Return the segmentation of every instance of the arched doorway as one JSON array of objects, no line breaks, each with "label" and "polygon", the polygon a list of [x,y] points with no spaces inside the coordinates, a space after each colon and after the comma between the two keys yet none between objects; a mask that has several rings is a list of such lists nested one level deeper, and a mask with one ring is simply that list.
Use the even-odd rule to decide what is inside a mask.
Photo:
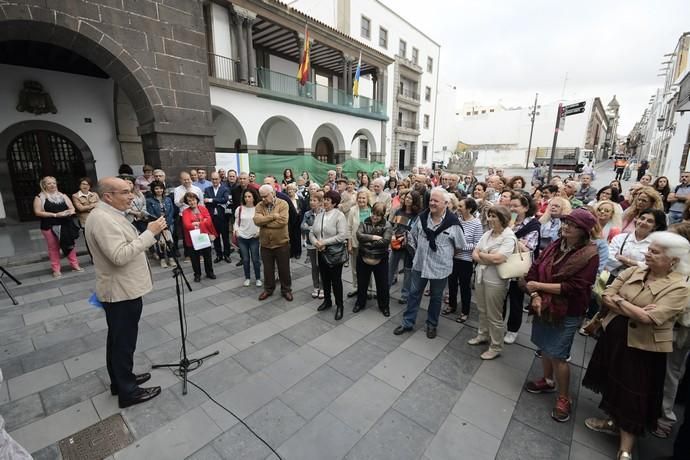
[{"label": "arched doorway", "polygon": [[41,178],[48,175],[56,178],[61,191],[69,195],[77,191],[79,178],[86,176],[86,166],[81,152],[77,146],[67,138],[57,133],[44,130],[31,130],[23,133],[10,142],[7,152],[7,163],[17,208],[18,218],[23,221],[35,219],[33,212],[33,198],[40,190],[39,182]]},{"label": "arched doorway", "polygon": [[334,153],[334,148],[333,144],[329,138],[325,137],[320,137],[317,141],[315,149],[313,155],[316,159],[322,162],[331,164],[335,163]]}]

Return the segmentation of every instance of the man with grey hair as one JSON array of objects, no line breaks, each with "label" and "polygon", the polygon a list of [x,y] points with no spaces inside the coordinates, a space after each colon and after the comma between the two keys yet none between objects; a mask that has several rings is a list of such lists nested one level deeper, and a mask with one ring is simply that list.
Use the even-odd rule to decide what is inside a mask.
[{"label": "man with grey hair", "polygon": [[429,208],[420,214],[417,223],[410,232],[407,244],[415,252],[410,279],[411,283],[407,306],[403,316],[402,324],[394,330],[394,334],[399,335],[413,330],[420,304],[427,282],[430,284],[430,297],[426,325],[426,332],[427,338],[432,339],[436,337],[443,294],[448,276],[452,273],[453,265],[453,255],[464,247],[466,243],[460,222],[456,215],[447,211],[450,200],[450,194],[441,187],[434,187],[430,193]]},{"label": "man with grey hair", "polygon": [[264,184],[258,189],[261,200],[255,208],[254,224],[261,228],[259,233],[262,263],[264,268],[264,291],[259,295],[259,300],[264,300],[272,295],[276,287],[275,272],[277,265],[281,286],[281,294],[288,301],[292,301],[290,263],[290,251],[288,226],[289,216],[289,210],[288,205],[284,200],[276,198],[276,194],[272,185]]},{"label": "man with grey hair", "polygon": [[379,202],[385,204],[386,214],[384,215],[388,216],[389,215],[392,203],[392,198],[390,193],[384,191],[385,183],[385,178],[379,177],[372,181],[372,185],[373,199],[374,203]]},{"label": "man with grey hair", "polygon": [[332,190],[336,190],[337,186],[336,182],[336,178],[337,174],[335,170],[329,170],[327,173],[327,179],[323,186],[328,185],[329,185],[330,189]]}]

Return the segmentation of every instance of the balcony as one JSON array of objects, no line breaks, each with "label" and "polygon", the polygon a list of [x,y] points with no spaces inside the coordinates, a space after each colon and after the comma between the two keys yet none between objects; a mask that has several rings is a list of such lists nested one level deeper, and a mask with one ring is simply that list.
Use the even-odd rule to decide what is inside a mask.
[{"label": "balcony", "polygon": [[218,83],[225,84],[229,83],[229,87],[240,89],[243,87],[250,88],[260,97],[298,104],[316,108],[379,120],[387,121],[386,108],[382,102],[363,96],[354,96],[336,88],[309,82],[304,85],[299,84],[295,75],[289,75],[277,72],[264,68],[256,68],[255,73],[251,72],[250,81],[255,82],[255,86],[249,86],[248,82],[239,83],[239,61],[215,54],[209,52],[209,73]]},{"label": "balcony", "polygon": [[395,130],[396,132],[409,134],[416,135],[420,135],[420,127],[418,122],[413,120],[398,120]]},{"label": "balcony", "polygon": [[405,57],[396,54],[395,58],[397,63],[404,68],[406,68],[418,75],[423,75],[423,70],[421,66],[408,59]]},{"label": "balcony", "polygon": [[411,104],[415,106],[420,106],[420,96],[417,92],[410,90],[406,88],[400,88],[397,95],[399,101],[405,103]]}]

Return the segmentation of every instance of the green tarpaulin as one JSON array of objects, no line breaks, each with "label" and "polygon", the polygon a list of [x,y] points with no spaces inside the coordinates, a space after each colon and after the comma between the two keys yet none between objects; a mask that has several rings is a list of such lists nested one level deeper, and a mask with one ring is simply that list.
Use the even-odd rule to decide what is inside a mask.
[{"label": "green tarpaulin", "polygon": [[[311,180],[315,180],[318,184],[323,184],[327,178],[327,171],[336,169],[334,165],[322,162],[310,155],[285,155],[263,154],[249,154],[249,166],[251,171],[257,173],[257,182],[261,183],[266,175],[273,175],[281,182],[283,178],[283,171],[287,168],[291,169],[296,178],[304,171],[309,173]],[[342,163],[343,171],[348,178],[356,179],[357,175],[357,171],[362,170],[370,174],[375,170],[383,171],[384,176],[387,172],[384,164],[363,160],[351,159]]]}]

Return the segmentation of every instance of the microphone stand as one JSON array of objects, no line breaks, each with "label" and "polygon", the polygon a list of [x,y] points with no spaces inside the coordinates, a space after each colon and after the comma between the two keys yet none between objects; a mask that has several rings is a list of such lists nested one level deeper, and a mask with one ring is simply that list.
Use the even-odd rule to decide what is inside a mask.
[{"label": "microphone stand", "polygon": [[168,368],[178,368],[180,374],[183,380],[183,385],[182,394],[186,395],[188,391],[187,387],[188,383],[188,373],[199,368],[205,359],[214,356],[219,355],[219,351],[217,350],[200,358],[188,359],[186,344],[186,320],[183,299],[182,301],[184,287],[183,283],[190,292],[192,291],[191,286],[185,275],[177,256],[173,250],[173,243],[171,238],[167,238],[168,235],[160,235],[165,240],[167,253],[171,254],[176,266],[173,270],[173,274],[176,284],[176,294],[182,343],[182,355],[181,359],[178,363],[160,364],[156,364],[151,367],[155,369],[167,367]]},{"label": "microphone stand", "polygon": [[2,278],[6,275],[13,281],[18,285],[23,284],[16,278],[7,270],[2,266],[0,266],[0,285],[4,290],[12,301],[14,305],[18,305],[18,302],[15,298],[11,293],[8,287]]}]

